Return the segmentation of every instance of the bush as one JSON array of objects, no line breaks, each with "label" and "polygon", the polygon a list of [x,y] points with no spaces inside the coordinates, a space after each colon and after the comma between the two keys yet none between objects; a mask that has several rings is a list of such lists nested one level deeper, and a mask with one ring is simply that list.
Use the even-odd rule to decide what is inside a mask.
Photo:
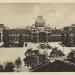
[{"label": "bush", "polygon": [[21,62],[21,58],[19,56],[15,61],[15,65],[18,67],[20,67],[22,63]]},{"label": "bush", "polygon": [[15,67],[13,63],[11,62],[7,62],[5,65],[4,72],[13,72],[14,71],[14,67]]},{"label": "bush", "polygon": [[53,48],[51,52],[49,57],[61,57],[65,55],[60,49],[59,51],[57,47],[56,47],[54,48]]},{"label": "bush", "polygon": [[0,72],[3,72],[3,67],[4,66],[0,65]]},{"label": "bush", "polygon": [[20,68],[22,63],[21,60],[21,58],[19,56],[15,61],[15,65],[17,69],[17,73],[19,71],[18,68]]},{"label": "bush", "polygon": [[75,63],[75,51],[73,49],[68,55],[67,57],[70,62]]}]

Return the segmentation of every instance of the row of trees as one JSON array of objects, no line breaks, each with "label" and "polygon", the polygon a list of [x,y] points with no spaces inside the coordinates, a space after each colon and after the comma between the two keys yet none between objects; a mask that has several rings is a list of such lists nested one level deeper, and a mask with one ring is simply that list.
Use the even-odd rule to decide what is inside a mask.
[{"label": "row of trees", "polygon": [[[75,51],[73,49],[67,56],[67,60],[65,57],[65,60],[59,60],[61,59],[57,60],[58,59],[54,60],[56,61],[50,62],[49,63],[44,65],[42,64],[36,69],[32,70],[35,72],[75,72]],[[63,56],[64,55],[61,51],[61,54],[59,54],[59,52],[54,49],[51,53],[50,57],[55,57],[59,55],[60,55],[59,57]]]},{"label": "row of trees", "polygon": [[[64,60],[66,61],[62,61],[58,60],[59,61],[55,60],[54,62],[50,63],[45,66],[41,68],[39,68],[36,70],[34,71],[46,71],[47,73],[47,71],[60,72],[75,72],[75,51],[73,50],[70,52],[69,53],[67,56],[67,59]],[[69,62],[67,64],[66,60],[67,61]],[[56,52],[55,54],[57,54]]]},{"label": "row of trees", "polygon": [[25,65],[29,67],[30,66],[33,70],[40,66],[40,65],[44,65],[50,62],[48,61],[51,59],[57,58],[55,59],[59,58],[60,61],[60,57],[66,56],[65,55],[61,50],[57,50],[59,49],[55,47],[56,48],[53,48],[49,56],[46,54],[40,54],[39,50],[35,50],[29,49],[26,51],[24,60],[25,64]]},{"label": "row of trees", "polygon": [[[62,62],[60,59],[61,58],[60,57],[64,58],[62,57],[66,55],[60,50],[57,50],[59,49],[55,47],[55,49],[54,47],[50,53],[49,58],[48,57],[46,54],[40,54],[39,50],[26,49],[28,50],[25,52],[25,58],[23,60],[25,64],[25,66],[30,67],[32,67],[30,68],[34,71],[46,71],[44,72],[49,71],[61,71],[60,69],[62,68],[62,71],[71,71],[75,71],[75,70],[73,70],[75,67],[75,51],[73,50],[68,54],[67,59],[67,60],[66,59]],[[8,62],[3,65],[0,65],[0,72],[12,72],[16,71],[19,72],[20,71],[19,68],[21,68],[22,63],[21,58],[18,57],[12,64],[12,62]],[[54,59],[56,60],[59,60],[61,62],[54,62],[56,61],[52,62],[50,61],[51,57],[52,59],[56,58],[60,58],[58,59]],[[65,61],[68,61],[69,61],[69,64],[65,63]],[[73,69],[71,70],[71,66],[68,65],[72,65]],[[65,67],[67,69],[64,69],[64,65]],[[68,69],[67,67],[69,67],[69,70]],[[55,68],[56,67],[58,68]]]},{"label": "row of trees", "polygon": [[[74,50],[72,51],[67,55],[67,60],[66,57],[65,58],[63,58],[66,55],[61,50],[58,50],[58,48],[55,47],[55,48],[52,49],[52,51],[50,52],[49,59],[48,59],[48,56],[46,54],[40,54],[39,50],[32,50],[32,49],[29,49],[26,51],[26,53],[25,53],[25,58],[24,58],[25,65],[29,67],[30,66],[32,68],[33,71],[40,71],[40,69],[43,70],[45,68],[45,71],[47,71],[47,68],[46,68],[47,66],[51,66],[52,65],[52,67],[50,67],[48,68],[48,71],[75,71],[74,68],[75,68],[75,51]],[[54,59],[54,58],[57,58],[55,60],[54,63],[51,63],[50,59]],[[55,66],[58,68],[54,70],[54,68]],[[56,60],[59,60],[59,62],[55,62]],[[59,69],[60,66],[62,68],[62,70]],[[64,63],[68,61],[69,63]],[[60,59],[60,58],[63,58],[63,60]],[[73,69],[69,67],[73,67]],[[56,65],[53,67],[53,65]],[[42,67],[44,67],[43,69]],[[64,67],[66,68],[64,69]],[[60,62],[60,65],[59,65]],[[59,59],[58,58],[59,58]],[[59,66],[58,65],[59,65]],[[53,69],[52,68],[53,68]],[[52,69],[52,70],[51,69]]]}]

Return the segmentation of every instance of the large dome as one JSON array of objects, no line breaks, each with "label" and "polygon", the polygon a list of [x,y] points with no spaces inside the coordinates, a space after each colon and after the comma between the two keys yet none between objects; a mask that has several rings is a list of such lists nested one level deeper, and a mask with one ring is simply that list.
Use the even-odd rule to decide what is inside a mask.
[{"label": "large dome", "polygon": [[35,21],[35,26],[38,27],[44,27],[45,26],[45,22],[42,16],[38,16],[36,20]]}]

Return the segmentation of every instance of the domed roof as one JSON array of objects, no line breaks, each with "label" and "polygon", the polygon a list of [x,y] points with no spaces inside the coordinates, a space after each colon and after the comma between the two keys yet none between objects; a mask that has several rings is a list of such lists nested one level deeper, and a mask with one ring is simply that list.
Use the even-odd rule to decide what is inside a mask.
[{"label": "domed roof", "polygon": [[35,22],[35,25],[40,27],[45,26],[45,22],[42,16],[38,16]]}]

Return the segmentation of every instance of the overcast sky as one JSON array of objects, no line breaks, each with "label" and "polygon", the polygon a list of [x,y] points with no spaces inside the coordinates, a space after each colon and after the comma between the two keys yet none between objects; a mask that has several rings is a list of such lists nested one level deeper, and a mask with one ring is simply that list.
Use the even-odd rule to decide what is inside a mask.
[{"label": "overcast sky", "polygon": [[25,25],[29,25],[30,26],[35,23],[35,18],[36,20],[37,16],[42,15],[44,18],[46,22],[46,24],[50,24],[49,25],[54,27],[55,26],[58,28],[62,28],[63,26],[67,26],[75,23],[75,3],[29,3],[31,4],[27,3],[29,4],[25,3],[19,3],[15,4],[17,3],[13,4],[9,3],[10,4],[0,4],[0,23],[2,23],[6,26],[11,27],[25,27]]}]

